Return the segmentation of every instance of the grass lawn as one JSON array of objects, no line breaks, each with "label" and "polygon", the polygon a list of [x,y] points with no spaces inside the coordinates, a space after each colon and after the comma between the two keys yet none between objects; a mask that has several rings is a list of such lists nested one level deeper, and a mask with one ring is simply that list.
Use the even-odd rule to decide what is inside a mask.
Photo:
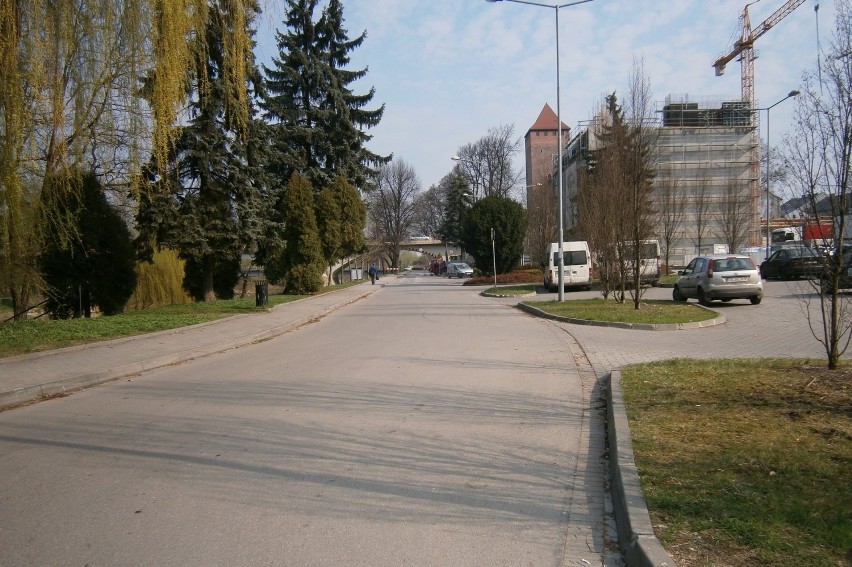
[{"label": "grass lawn", "polygon": [[760,565],[783,566],[847,566],[852,562],[852,365],[830,372],[822,362],[780,359],[746,360],[680,360],[626,367],[622,370],[625,401],[642,485],[656,533],[679,567]]},{"label": "grass lawn", "polygon": [[571,300],[566,301],[524,302],[553,315],[573,318],[597,321],[656,324],[672,324],[705,321],[715,318],[718,314],[702,308],[694,304],[678,303],[668,300],[642,300],[639,311],[635,309],[631,300],[619,304],[612,299],[595,298],[591,299]]},{"label": "grass lawn", "polygon": [[[257,308],[254,296],[241,299],[174,305],[127,312],[115,316],[86,319],[51,320],[45,318],[0,324],[0,357],[5,357],[46,350],[176,328],[219,319],[238,314],[261,311],[266,308]],[[269,307],[306,297],[301,295],[269,294]],[[320,294],[364,282],[357,281],[321,289]]]},{"label": "grass lawn", "polygon": [[535,283],[527,283],[529,284],[524,284],[504,286],[492,287],[486,290],[487,293],[503,295],[525,295],[535,293],[538,288],[541,287],[541,284]]}]

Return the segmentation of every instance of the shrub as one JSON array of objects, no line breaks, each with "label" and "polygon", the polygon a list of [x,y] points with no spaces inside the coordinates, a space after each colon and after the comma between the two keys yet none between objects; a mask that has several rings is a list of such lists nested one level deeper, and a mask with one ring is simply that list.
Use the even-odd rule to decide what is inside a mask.
[{"label": "shrub", "polygon": [[187,294],[183,287],[185,264],[184,260],[180,259],[177,252],[171,249],[163,249],[154,253],[152,262],[138,262],[136,266],[137,284],[135,291],[128,301],[128,308],[137,310],[168,305],[192,303],[193,299]]}]

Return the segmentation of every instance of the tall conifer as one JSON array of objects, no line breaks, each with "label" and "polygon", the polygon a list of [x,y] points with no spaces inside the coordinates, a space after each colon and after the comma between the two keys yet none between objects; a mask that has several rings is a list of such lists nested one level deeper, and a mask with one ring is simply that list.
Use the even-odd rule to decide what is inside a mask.
[{"label": "tall conifer", "polygon": [[369,188],[376,173],[375,167],[391,159],[369,151],[365,145],[371,138],[364,130],[378,125],[385,106],[372,110],[364,108],[373,100],[374,88],[362,96],[352,93],[351,84],[366,75],[367,70],[348,70],[349,53],[363,43],[367,33],[350,40],[345,29],[341,1],[332,0],[323,11],[319,20],[314,21],[318,0],[288,0],[286,18],[283,23],[286,31],[276,31],[279,56],[272,59],[272,67],[263,66],[266,79],[267,93],[262,106],[273,123],[275,155],[270,169],[283,180],[296,170],[306,176],[317,190],[330,184],[335,177],[342,175],[361,189]]}]

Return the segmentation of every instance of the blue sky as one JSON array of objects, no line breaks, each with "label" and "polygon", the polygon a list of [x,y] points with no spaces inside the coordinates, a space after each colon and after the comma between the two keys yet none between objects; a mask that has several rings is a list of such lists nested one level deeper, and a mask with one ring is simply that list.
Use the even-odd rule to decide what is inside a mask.
[{"label": "blue sky", "polygon": [[[345,26],[352,38],[365,29],[368,35],[363,45],[352,53],[352,68],[369,67],[368,75],[355,89],[360,94],[375,86],[374,106],[387,105],[382,123],[368,132],[374,136],[369,148],[405,161],[416,170],[424,189],[436,183],[454,167],[450,159],[462,145],[477,141],[493,127],[512,124],[521,140],[547,102],[556,112],[555,10],[503,1],[491,3],[481,0],[344,0]],[[652,87],[654,101],[685,94],[696,99],[734,100],[740,97],[740,63],[732,61],[723,77],[716,77],[711,63],[728,51],[739,34],[739,19],[745,0],[596,0],[559,10],[562,121],[573,128],[593,115],[606,93],[624,92],[635,59],[642,59]],[[756,41],[755,94],[759,107],[771,105],[800,85],[803,71],[815,68],[817,57],[817,22],[823,50],[829,44],[833,30],[834,0],[808,0]],[[259,25],[259,62],[269,64],[275,52],[273,32],[282,25],[281,1],[269,0]],[[795,101],[790,99],[771,110],[770,142],[776,146],[788,129]],[[749,8],[753,29],[784,4],[785,0],[760,0]],[[523,171],[523,152],[515,159],[515,167]]]}]

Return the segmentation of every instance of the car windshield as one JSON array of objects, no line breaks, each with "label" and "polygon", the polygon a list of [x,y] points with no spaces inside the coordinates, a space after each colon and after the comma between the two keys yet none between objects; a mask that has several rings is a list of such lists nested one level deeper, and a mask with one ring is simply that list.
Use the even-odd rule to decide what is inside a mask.
[{"label": "car windshield", "polygon": [[471,268],[465,263],[456,263],[455,265],[457,270],[470,270]]},{"label": "car windshield", "polygon": [[754,270],[755,268],[750,258],[733,258],[729,258],[713,260],[712,270],[717,272],[721,272],[741,270]]}]

